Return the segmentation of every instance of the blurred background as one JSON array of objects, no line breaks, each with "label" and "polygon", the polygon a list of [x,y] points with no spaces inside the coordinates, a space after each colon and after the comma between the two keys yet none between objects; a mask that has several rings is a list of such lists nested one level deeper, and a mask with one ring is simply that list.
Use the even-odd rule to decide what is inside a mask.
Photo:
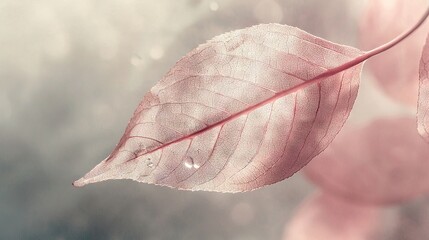
[{"label": "blurred background", "polygon": [[[312,34],[337,43],[357,46],[358,19],[362,9],[363,1],[325,0],[244,0],[238,1],[186,0],[174,1],[168,0],[146,1],[49,0],[29,1],[0,0],[0,239],[146,239],[150,240],[171,239],[243,240],[262,239],[282,239],[285,225],[292,217],[300,202],[316,189],[300,174],[282,182],[249,193],[229,194],[181,191],[129,181],[109,181],[75,189],[71,184],[107,156],[119,140],[128,121],[144,94],[168,71],[179,58],[198,45],[221,33],[261,23],[277,22],[298,27]],[[363,83],[351,121],[359,122],[366,121],[375,115],[408,112],[403,107],[397,106],[377,91],[368,73],[364,73]],[[414,232],[424,231],[423,219],[429,214],[427,200],[421,199],[403,205],[389,207],[391,215],[408,225],[400,224],[393,228],[391,239],[404,239],[411,226]]]}]

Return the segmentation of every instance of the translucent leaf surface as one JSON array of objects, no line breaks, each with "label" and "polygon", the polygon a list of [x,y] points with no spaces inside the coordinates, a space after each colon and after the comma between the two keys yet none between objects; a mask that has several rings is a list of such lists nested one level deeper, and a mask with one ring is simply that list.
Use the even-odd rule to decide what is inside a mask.
[{"label": "translucent leaf surface", "polygon": [[311,159],[325,149],[341,128],[348,116],[357,94],[361,64],[325,78],[316,84],[305,84],[310,80],[331,69],[362,55],[361,51],[350,47],[338,45],[316,37],[296,28],[275,24],[265,24],[223,34],[196,48],[184,57],[147,93],[135,112],[118,145],[108,157],[81,179],[75,182],[75,186],[111,179],[128,179],[183,189],[231,192],[252,190],[287,178],[307,164]]}]

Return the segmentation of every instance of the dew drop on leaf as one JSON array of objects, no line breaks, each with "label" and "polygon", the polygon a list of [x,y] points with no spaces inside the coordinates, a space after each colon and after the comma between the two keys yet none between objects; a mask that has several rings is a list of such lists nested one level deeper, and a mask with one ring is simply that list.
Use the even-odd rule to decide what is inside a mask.
[{"label": "dew drop on leaf", "polygon": [[186,157],[184,163],[184,165],[185,167],[190,169],[195,167],[194,161],[192,157]]},{"label": "dew drop on leaf", "polygon": [[193,166],[191,163],[187,162],[184,163],[184,164],[186,168],[192,168]]}]

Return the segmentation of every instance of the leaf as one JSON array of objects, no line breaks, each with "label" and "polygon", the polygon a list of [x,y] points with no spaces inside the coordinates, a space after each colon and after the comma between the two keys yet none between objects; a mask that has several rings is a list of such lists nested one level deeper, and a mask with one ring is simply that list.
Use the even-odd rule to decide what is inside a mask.
[{"label": "leaf", "polygon": [[[361,65],[355,66],[332,76],[326,75],[328,70],[349,62],[362,54],[358,49],[338,45],[316,37],[296,28],[275,24],[265,24],[223,34],[196,48],[176,63],[166,76],[147,93],[135,112],[118,145],[110,155],[74,185],[78,186],[110,179],[126,179],[183,189],[228,192],[247,191],[280,181],[292,175],[327,147],[341,128],[348,116],[357,95]],[[309,80],[319,79],[324,80],[313,84]]]},{"label": "leaf", "polygon": [[[405,41],[381,55],[375,57],[368,61],[368,68],[374,76],[379,85],[384,92],[395,100],[414,106],[417,100],[418,84],[416,80],[418,77],[418,70],[417,59],[419,59],[426,35],[426,31],[417,31]],[[389,40],[406,30],[419,18],[419,14],[422,10],[427,8],[427,1],[423,0],[415,0],[411,1],[403,0],[372,0],[367,2],[360,26],[360,45],[361,49],[372,49],[380,44]],[[425,23],[425,28],[429,27],[429,23]]]},{"label": "leaf", "polygon": [[415,131],[415,120],[411,118],[398,118],[396,119],[379,119],[364,127],[351,129],[345,128],[325,151],[304,168],[305,174],[317,185],[327,191],[354,201],[375,204],[387,204],[403,202],[429,192],[429,176],[427,172],[429,168],[429,149],[427,145]]},{"label": "leaf", "polygon": [[429,142],[429,80],[428,76],[429,66],[429,34],[424,47],[422,55],[421,57],[419,73],[419,89],[418,102],[417,113],[418,131],[425,140]]},{"label": "leaf", "polygon": [[382,218],[382,212],[380,208],[355,204],[325,193],[319,193],[312,196],[303,203],[293,217],[291,221],[287,225],[284,233],[283,240],[358,240],[379,239],[374,237],[382,232],[383,226],[380,221]]}]

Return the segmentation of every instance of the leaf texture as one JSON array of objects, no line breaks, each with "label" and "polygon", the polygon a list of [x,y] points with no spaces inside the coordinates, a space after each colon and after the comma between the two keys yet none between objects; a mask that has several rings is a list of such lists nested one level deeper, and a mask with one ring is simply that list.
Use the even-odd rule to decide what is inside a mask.
[{"label": "leaf texture", "polygon": [[312,196],[303,203],[295,214],[290,222],[286,225],[283,240],[371,240],[380,239],[376,236],[382,232],[384,226],[379,222],[382,218],[382,213],[381,208],[355,204],[325,193],[319,193]]},{"label": "leaf texture", "polygon": [[345,128],[325,151],[304,168],[304,172],[315,184],[328,191],[356,202],[375,204],[387,204],[403,202],[429,192],[429,176],[427,172],[429,168],[429,149],[427,145],[415,131],[415,119],[411,118],[379,119],[364,127],[351,129]]},{"label": "leaf texture", "polygon": [[119,143],[110,156],[73,185],[78,186],[110,179],[126,179],[183,189],[228,192],[248,191],[283,180],[296,172],[327,147],[343,125],[349,114],[357,94],[361,69],[361,64],[334,75],[326,77],[317,83],[306,86],[306,82],[331,69],[362,55],[361,51],[350,47],[338,45],[316,37],[296,28],[275,24],[266,24],[234,31],[218,36],[193,50],[177,62],[173,68],[146,95],[136,110]]},{"label": "leaf texture", "polygon": [[419,73],[419,85],[418,106],[417,113],[418,131],[423,138],[429,143],[429,74],[429,35],[423,48],[423,52],[421,57]]},{"label": "leaf texture", "polygon": [[[418,84],[416,80],[418,77],[418,60],[421,54],[421,50],[424,44],[426,36],[426,31],[416,31],[403,42],[381,55],[373,57],[368,63],[368,68],[374,76],[380,87],[387,95],[400,102],[410,105],[414,107],[417,100]],[[427,1],[423,0],[415,0],[411,1],[403,0],[372,0],[367,2],[360,26],[360,45],[361,49],[371,49],[384,42],[388,41],[409,28],[419,17],[419,15],[427,6]],[[424,27],[427,29],[429,24],[425,23]]]}]

